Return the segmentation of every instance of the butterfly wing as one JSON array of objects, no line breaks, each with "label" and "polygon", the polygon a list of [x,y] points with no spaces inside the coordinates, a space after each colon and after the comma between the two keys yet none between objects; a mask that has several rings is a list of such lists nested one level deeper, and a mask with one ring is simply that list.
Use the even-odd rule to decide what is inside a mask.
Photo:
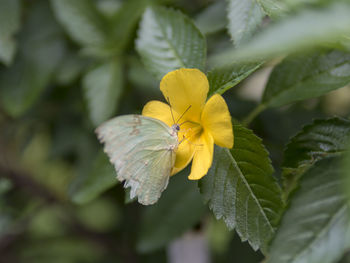
[{"label": "butterfly wing", "polygon": [[110,160],[114,165],[117,172],[117,177],[119,181],[125,181],[125,187],[131,187],[130,194],[130,198],[137,196],[139,202],[146,205],[155,203],[159,198],[162,192],[167,186],[170,174],[175,161],[175,155],[174,150],[178,144],[177,135],[172,135],[171,128],[159,120],[139,115],[124,115],[112,119],[104,123],[95,130],[100,141],[105,144],[104,149]]}]

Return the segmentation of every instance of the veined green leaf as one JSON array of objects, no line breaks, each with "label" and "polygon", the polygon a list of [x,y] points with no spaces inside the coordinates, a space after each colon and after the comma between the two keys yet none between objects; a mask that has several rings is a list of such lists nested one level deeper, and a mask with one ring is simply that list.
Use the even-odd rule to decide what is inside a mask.
[{"label": "veined green leaf", "polygon": [[273,171],[268,154],[261,141],[253,132],[239,125],[234,126],[235,139],[234,148],[230,150],[223,148],[215,147],[214,158],[213,163],[207,175],[199,183],[202,195],[217,219],[223,218],[228,228],[231,229],[235,228],[243,242],[247,240],[255,250],[259,249],[266,250],[268,241],[273,237],[277,225],[284,206],[281,197],[281,190],[275,179],[272,175]]},{"label": "veined green leaf", "polygon": [[19,0],[0,0],[0,33],[1,31],[0,38],[0,60],[7,66],[11,64],[13,60],[16,50],[16,43],[14,38],[14,34],[19,30],[20,24],[20,17],[21,9]]},{"label": "veined green leaf", "polygon": [[311,124],[304,127],[300,133],[293,137],[287,145],[284,153],[283,170],[283,177],[285,190],[287,194],[296,187],[297,182],[304,171],[317,161],[324,158],[338,155],[344,152],[347,143],[350,139],[350,121],[345,119],[337,118],[330,118],[332,119],[316,120]]},{"label": "veined green leaf", "polygon": [[22,30],[18,36],[19,41],[18,54],[12,66],[6,69],[0,70],[0,100],[5,110],[13,117],[18,117],[33,105],[39,97],[43,90],[50,81],[54,73],[60,62],[65,50],[65,44],[61,32],[57,23],[53,20],[53,16],[46,1],[38,1],[29,8],[30,12],[25,22]]},{"label": "veined green leaf", "polygon": [[305,55],[293,56],[286,59],[274,69],[270,77],[263,95],[262,103],[270,107],[279,107],[297,101],[322,95],[332,90],[346,86],[350,81],[350,53],[338,51],[322,51],[316,52],[309,55]]},{"label": "veined green leaf", "polygon": [[249,39],[257,29],[261,23],[263,18],[265,15],[261,7],[256,0],[247,0],[243,1],[239,0],[228,0],[228,13],[227,15],[229,23],[228,24],[228,30],[235,45],[235,46],[239,46],[243,42]]},{"label": "veined green leaf", "polygon": [[206,44],[205,39],[198,29],[194,25],[189,18],[180,12],[160,7],[153,7],[146,10],[142,19],[136,42],[137,49],[146,67],[159,79],[160,79],[167,73],[178,68],[198,68],[204,70],[206,58]]},{"label": "veined green leaf", "polygon": [[246,63],[244,64],[238,64],[223,68],[216,68],[209,72],[208,74],[209,88],[210,86],[208,97],[216,93],[221,94],[235,86],[239,83],[246,78],[260,67],[262,63]]},{"label": "veined green leaf", "polygon": [[57,18],[67,31],[70,37],[77,42],[82,45],[102,45],[106,40],[108,32],[107,33],[108,26],[107,28],[106,22],[103,16],[98,12],[97,8],[91,0],[76,0],[72,1],[68,0],[51,0],[51,4],[53,8],[55,14]]},{"label": "veined green leaf", "polygon": [[226,64],[233,61],[237,62],[262,60],[300,51],[310,50],[315,47],[337,43],[345,35],[350,34],[350,4],[340,3],[336,2],[323,8],[303,10],[296,14],[271,24],[258,34],[253,37],[247,44],[237,49],[225,51],[213,58],[213,63],[220,65]]},{"label": "veined green leaf", "polygon": [[185,175],[187,173],[188,175],[188,170],[184,170],[187,171],[170,178],[170,182],[167,190],[163,193],[162,197],[155,205],[145,208],[145,213],[143,217],[137,248],[141,252],[148,252],[164,246],[176,237],[180,236],[182,234],[187,230],[194,226],[201,218],[206,209],[198,190],[196,182],[189,181]]},{"label": "veined green leaf", "polygon": [[110,62],[105,63],[93,69],[86,74],[83,79],[84,95],[87,101],[90,117],[94,125],[97,126],[108,119],[114,114],[120,98],[123,88],[123,78],[122,65],[120,60],[115,60]]},{"label": "veined green leaf", "polygon": [[290,205],[288,209],[281,220],[281,224],[269,249],[270,252],[266,261],[268,263],[297,263],[306,262],[310,263],[329,262],[336,262],[349,247],[350,245],[346,235],[349,230],[349,210],[342,189],[343,180],[340,175],[340,169],[338,160],[334,158],[328,158],[319,161],[304,174],[300,181],[300,187],[294,193],[291,198]]},{"label": "veined green leaf", "polygon": [[75,179],[71,185],[69,193],[72,201],[78,204],[84,204],[89,202],[96,198],[105,191],[117,184],[118,182],[114,168],[110,163],[108,157],[101,150],[97,155],[90,172],[86,174],[82,174]]}]

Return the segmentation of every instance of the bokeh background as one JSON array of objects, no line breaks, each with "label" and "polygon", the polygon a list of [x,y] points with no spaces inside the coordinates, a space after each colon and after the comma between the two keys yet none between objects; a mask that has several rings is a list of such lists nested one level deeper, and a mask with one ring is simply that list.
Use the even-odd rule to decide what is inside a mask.
[{"label": "bokeh background", "polygon": [[[0,203],[0,262],[8,263],[25,262],[63,262],[181,262],[175,252],[191,253],[194,261],[203,256],[202,262],[260,262],[263,258],[260,252],[254,252],[246,242],[242,243],[234,231],[228,231],[223,222],[215,220],[202,200],[196,183],[186,180],[187,170],[171,178],[169,186],[155,206],[145,207],[132,200],[115,178],[115,174],[94,134],[94,128],[108,117],[132,113],[140,114],[144,104],[151,99],[163,100],[159,87],[159,80],[153,77],[143,65],[135,49],[135,40],[141,16],[148,4],[160,4],[180,10],[192,19],[207,39],[208,57],[233,45],[226,30],[226,2],[219,0],[136,0],[76,0],[73,9],[64,5],[71,1],[20,0],[0,0]],[[350,112],[350,87],[344,87],[321,98],[309,100],[279,109],[265,111],[252,124],[251,128],[262,138],[270,153],[274,166],[278,168],[282,160],[283,148],[289,137],[314,118],[337,115],[348,116]],[[240,121],[256,106],[273,65],[273,61],[224,95],[233,118]],[[65,22],[68,18],[80,31],[68,30]],[[277,168],[276,177],[281,172]]]}]

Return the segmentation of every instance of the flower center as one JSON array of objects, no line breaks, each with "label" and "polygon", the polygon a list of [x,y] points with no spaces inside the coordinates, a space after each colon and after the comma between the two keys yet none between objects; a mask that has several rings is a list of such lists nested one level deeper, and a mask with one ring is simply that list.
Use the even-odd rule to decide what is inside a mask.
[{"label": "flower center", "polygon": [[178,137],[180,141],[183,140],[187,140],[190,144],[194,144],[195,145],[198,139],[202,133],[203,132],[203,128],[199,123],[191,122],[188,121],[181,126],[179,133],[179,137]]}]

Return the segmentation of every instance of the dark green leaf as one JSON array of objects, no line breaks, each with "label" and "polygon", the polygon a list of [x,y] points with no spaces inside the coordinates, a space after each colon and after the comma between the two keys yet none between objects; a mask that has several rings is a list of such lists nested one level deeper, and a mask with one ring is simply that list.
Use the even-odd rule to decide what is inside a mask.
[{"label": "dark green leaf", "polygon": [[300,183],[300,187],[292,196],[289,208],[283,217],[281,224],[269,249],[270,253],[266,261],[268,263],[287,263],[306,262],[310,263],[329,262],[334,262],[339,259],[350,245],[346,236],[349,229],[349,211],[342,189],[343,181],[340,176],[340,169],[339,164],[335,158],[328,158],[318,162],[303,175]]},{"label": "dark green leaf", "polygon": [[106,42],[108,28],[106,22],[104,18],[98,11],[94,3],[90,0],[76,0],[72,1],[68,0],[51,0],[51,3],[56,16],[60,22],[68,32],[71,38],[82,45],[101,45]]},{"label": "dark green leaf", "polygon": [[350,83],[350,53],[347,53],[339,51],[326,51],[322,52],[315,52],[310,55],[302,55],[294,57],[290,57],[286,59],[274,69],[270,77],[263,95],[262,103],[271,107],[278,107],[297,101],[322,95],[332,90],[343,87],[349,83]]},{"label": "dark green leaf", "polygon": [[344,157],[342,161],[342,175],[345,181],[343,191],[344,189],[347,198],[348,204],[349,206],[350,202],[350,138],[346,144],[346,151]]},{"label": "dark green leaf", "polygon": [[197,16],[195,20],[195,24],[202,33],[206,35],[209,34],[215,33],[219,31],[224,29],[226,27],[227,21],[226,17],[223,15],[226,11],[226,4],[224,0],[215,1],[215,2],[209,6],[198,15]]},{"label": "dark green leaf", "polygon": [[243,1],[239,0],[228,0],[228,15],[227,15],[229,23],[228,24],[228,30],[235,45],[235,46],[239,46],[243,42],[249,39],[257,29],[261,23],[263,18],[265,15],[261,7],[256,0],[247,0]]},{"label": "dark green leaf", "polygon": [[13,65],[9,68],[0,71],[0,99],[5,110],[11,115],[16,117],[24,113],[38,98],[43,90],[48,84],[53,76],[53,74],[58,66],[63,55],[65,47],[59,27],[53,19],[52,15],[46,1],[39,1],[30,8],[29,16],[25,22],[23,30],[19,35],[20,44],[17,57]]},{"label": "dark green leaf", "polygon": [[208,173],[200,182],[200,187],[202,195],[217,219],[223,218],[229,229],[235,228],[243,241],[247,240],[256,251],[259,248],[266,250],[268,242],[273,236],[283,208],[283,203],[281,197],[281,190],[275,179],[272,175],[273,171],[268,154],[261,141],[253,132],[239,125],[234,125],[235,142],[232,150],[218,147],[215,148],[213,164]]},{"label": "dark green leaf", "polygon": [[286,167],[296,168],[302,165],[309,164],[323,158],[345,152],[344,151],[347,143],[350,138],[350,120],[339,118],[333,118],[329,119],[315,120],[312,124],[304,126],[302,131],[292,138],[288,144],[284,153],[284,159],[283,166]]},{"label": "dark green leaf", "polygon": [[216,93],[221,94],[235,86],[255,71],[261,66],[261,63],[249,63],[247,64],[238,64],[234,65],[224,68],[218,68],[214,69],[208,73],[208,79],[210,88],[208,97]]},{"label": "dark green leaf", "polygon": [[95,160],[91,166],[91,170],[86,174],[82,174],[75,179],[71,185],[70,190],[70,195],[73,202],[80,204],[84,204],[89,202],[96,198],[105,191],[109,189],[118,183],[116,177],[116,173],[106,154],[102,152],[99,152]]},{"label": "dark green leaf", "polygon": [[255,36],[245,45],[240,48],[233,50],[225,51],[213,58],[213,62],[220,65],[229,63],[233,61],[236,63],[242,61],[254,61],[261,60],[295,52],[302,50],[310,50],[315,47],[325,45],[335,44],[345,35],[350,33],[350,4],[334,3],[324,8],[303,10],[295,15],[286,18],[270,25],[260,33]]},{"label": "dark green leaf", "polygon": [[284,153],[283,172],[284,185],[287,193],[294,189],[298,180],[304,171],[312,165],[315,161],[331,156],[335,156],[344,152],[347,142],[350,138],[350,121],[345,119],[335,118],[322,120],[316,120],[311,124],[304,127],[300,133],[293,137],[287,145]]},{"label": "dark green leaf", "polygon": [[159,79],[160,79],[167,73],[178,68],[198,68],[204,70],[206,55],[206,44],[205,39],[189,18],[180,12],[159,7],[149,8],[145,11],[138,34],[138,38],[136,42],[137,49],[146,67]]},{"label": "dark green leaf", "polygon": [[93,69],[86,74],[83,79],[84,94],[87,101],[90,117],[94,125],[97,126],[111,117],[112,117],[115,112],[117,106],[123,89],[123,78],[122,65],[120,60],[115,59],[114,61],[103,64]]},{"label": "dark green leaf", "polygon": [[16,43],[14,39],[14,34],[19,30],[20,24],[20,0],[0,0],[0,33],[1,31],[0,38],[0,59],[4,64],[9,65],[12,63],[16,50]]},{"label": "dark green leaf", "polygon": [[150,207],[147,207],[141,225],[141,230],[139,240],[137,246],[138,250],[142,252],[148,252],[157,249],[166,245],[174,238],[179,236],[192,227],[199,221],[206,210],[198,190],[196,182],[190,181],[185,177],[186,172],[183,172],[171,178],[168,187],[158,202],[154,205]]}]

